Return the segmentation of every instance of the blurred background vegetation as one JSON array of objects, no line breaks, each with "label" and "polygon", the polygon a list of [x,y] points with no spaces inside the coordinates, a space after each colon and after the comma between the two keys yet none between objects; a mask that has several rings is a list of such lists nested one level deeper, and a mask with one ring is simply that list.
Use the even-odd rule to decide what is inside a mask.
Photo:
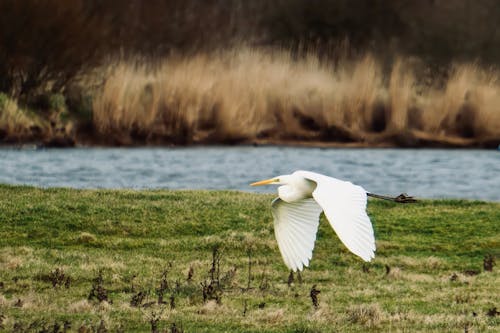
[{"label": "blurred background vegetation", "polygon": [[[133,67],[139,64],[152,72],[152,68],[168,59],[185,58],[244,47],[262,50],[286,50],[291,62],[313,54],[322,62],[336,65],[364,57],[369,54],[375,58],[383,80],[388,81],[398,59],[409,59],[416,85],[431,85],[438,89],[446,89],[447,81],[453,75],[456,64],[470,63],[487,72],[498,65],[500,50],[500,4],[494,0],[371,0],[255,0],[251,1],[231,0],[151,0],[147,1],[133,0],[2,0],[0,4],[0,93],[20,110],[10,113],[12,118],[30,117],[27,138],[34,139],[58,132],[68,133],[84,129],[87,133],[96,127],[94,97],[106,81],[113,63],[126,61]],[[66,119],[79,119],[78,126],[68,129]],[[0,136],[6,138],[8,130],[0,118]],[[49,122],[37,121],[27,110],[31,110]],[[5,107],[3,113],[4,123],[13,121],[7,119]],[[18,136],[11,136],[11,140],[24,140]],[[468,130],[466,137],[475,135]],[[16,112],[25,114],[12,116]]]}]

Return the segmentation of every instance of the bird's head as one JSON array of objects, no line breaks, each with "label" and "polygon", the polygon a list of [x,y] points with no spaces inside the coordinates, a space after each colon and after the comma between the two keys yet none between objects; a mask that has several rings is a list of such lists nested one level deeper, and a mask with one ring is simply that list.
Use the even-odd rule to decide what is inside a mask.
[{"label": "bird's head", "polygon": [[263,180],[256,182],[250,184],[250,186],[254,186],[271,185],[284,185],[289,183],[289,179],[290,175],[283,175],[269,179]]}]

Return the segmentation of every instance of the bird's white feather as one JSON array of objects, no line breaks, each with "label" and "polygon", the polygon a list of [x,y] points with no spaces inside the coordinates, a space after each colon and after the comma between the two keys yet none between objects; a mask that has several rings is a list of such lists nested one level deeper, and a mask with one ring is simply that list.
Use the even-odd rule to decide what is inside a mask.
[{"label": "bird's white feather", "polygon": [[362,187],[355,185],[350,182],[340,180],[312,172],[306,171],[296,171],[293,175],[303,177],[316,183],[316,187],[312,194],[313,197],[323,210],[329,222],[344,245],[352,252],[366,261],[370,261],[374,257],[374,253],[376,249],[373,228],[369,218],[366,212],[367,196],[366,192]]},{"label": "bird's white feather", "polygon": [[272,203],[272,213],[274,220],[274,229],[279,248],[285,263],[292,271],[302,270],[304,266],[308,266],[309,261],[312,257],[312,253],[316,237],[319,221],[319,216],[322,210],[320,206],[311,198],[305,199],[290,203],[285,202],[279,198],[275,198]]}]

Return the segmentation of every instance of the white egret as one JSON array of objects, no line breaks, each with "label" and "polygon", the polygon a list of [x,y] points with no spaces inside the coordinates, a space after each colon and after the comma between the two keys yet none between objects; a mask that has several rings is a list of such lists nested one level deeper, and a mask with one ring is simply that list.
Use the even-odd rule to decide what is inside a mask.
[{"label": "white egret", "polygon": [[279,248],[286,266],[294,271],[301,271],[304,266],[308,266],[311,259],[319,223],[319,218],[322,211],[344,245],[353,253],[368,262],[374,258],[376,249],[373,228],[366,211],[367,195],[399,202],[414,202],[413,198],[403,194],[395,198],[371,194],[366,191],[360,186],[331,177],[308,171],[297,171],[289,175],[284,175],[250,184],[252,186],[269,185],[273,184],[281,185],[278,189],[278,197],[272,201],[272,213],[274,220],[274,229]]}]

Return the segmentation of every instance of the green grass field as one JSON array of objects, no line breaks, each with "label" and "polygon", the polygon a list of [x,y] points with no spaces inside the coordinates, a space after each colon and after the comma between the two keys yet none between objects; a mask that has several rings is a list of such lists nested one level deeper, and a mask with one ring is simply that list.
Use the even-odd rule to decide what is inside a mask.
[{"label": "green grass field", "polygon": [[[275,240],[269,205],[273,196],[221,191],[158,191],[43,189],[0,185],[0,327],[7,332],[183,332],[368,332],[500,332],[500,283],[498,267],[487,267],[500,257],[500,204],[474,201],[443,200],[404,205],[370,200],[368,208],[376,233],[377,251],[375,260],[367,265],[346,250],[325,220],[321,223],[311,266],[299,275],[291,275],[283,263]],[[313,286],[320,291],[314,305],[311,296]]]}]

